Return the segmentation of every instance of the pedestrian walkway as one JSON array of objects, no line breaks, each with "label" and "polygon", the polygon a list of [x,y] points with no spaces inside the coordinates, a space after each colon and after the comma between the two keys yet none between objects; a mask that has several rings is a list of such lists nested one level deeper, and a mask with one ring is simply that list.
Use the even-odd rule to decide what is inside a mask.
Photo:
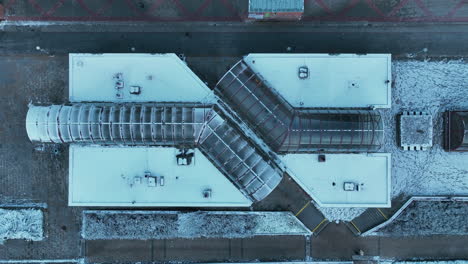
[{"label": "pedestrian walkway", "polygon": [[296,217],[307,227],[311,230],[314,236],[316,236],[330,223],[328,219],[326,219],[320,211],[315,207],[313,203],[309,201],[297,212],[295,214]]},{"label": "pedestrian walkway", "polygon": [[404,203],[404,199],[398,198],[392,200],[392,206],[389,208],[370,208],[360,215],[351,221],[344,223],[350,230],[352,232],[356,235],[360,235],[382,223],[388,220],[395,212],[401,208]]},{"label": "pedestrian walkway", "polygon": [[362,214],[351,221],[350,221],[346,223],[348,227],[354,234],[359,235],[364,232],[383,222],[389,218],[378,208],[370,208],[367,210]]}]

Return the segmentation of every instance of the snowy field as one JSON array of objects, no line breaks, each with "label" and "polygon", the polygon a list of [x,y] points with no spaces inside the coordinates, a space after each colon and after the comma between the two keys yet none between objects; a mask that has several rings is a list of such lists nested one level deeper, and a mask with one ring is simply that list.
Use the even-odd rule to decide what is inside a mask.
[{"label": "snowy field", "polygon": [[39,241],[43,239],[43,214],[41,210],[33,209],[0,209],[0,245],[6,240],[13,239],[23,239],[35,241]]},{"label": "snowy field", "polygon": [[242,238],[263,235],[311,235],[310,231],[296,218],[290,212],[203,212],[183,213],[171,211],[84,211],[83,218],[82,237],[89,240],[106,239],[137,239],[141,240],[154,239],[183,238]]},{"label": "snowy field", "polygon": [[[442,148],[442,135],[443,131],[442,118],[443,112],[447,110],[468,110],[468,63],[462,60],[455,60],[447,61],[393,61],[392,70],[394,84],[392,90],[392,109],[379,110],[384,118],[385,132],[385,146],[379,151],[392,153],[392,198],[401,195],[407,197],[418,195],[430,196],[439,195],[468,195],[468,153],[453,153],[445,152]],[[396,137],[396,118],[402,111],[423,111],[432,115],[434,124],[433,147],[426,151],[404,151],[399,148]],[[319,208],[329,220],[351,220],[363,212],[364,208]]]},{"label": "snowy field", "polygon": [[[468,195],[468,153],[453,153],[445,152],[442,148],[442,142],[443,124],[442,115],[445,110],[468,109],[468,63],[458,60],[456,61],[397,61],[393,63],[394,88],[392,90],[392,109],[381,112],[385,119],[385,145],[382,151],[392,153],[392,198],[402,193],[406,196],[421,195]],[[403,111],[426,111],[433,116],[434,129],[433,146],[429,151],[406,151],[400,150],[396,143],[396,137],[395,116]]]},{"label": "snowy field", "polygon": [[436,201],[415,200],[392,221],[388,224],[376,229],[368,234],[372,236],[414,236],[437,235],[468,235],[468,223],[465,218],[468,214],[468,200],[464,201],[452,201],[448,200]]}]

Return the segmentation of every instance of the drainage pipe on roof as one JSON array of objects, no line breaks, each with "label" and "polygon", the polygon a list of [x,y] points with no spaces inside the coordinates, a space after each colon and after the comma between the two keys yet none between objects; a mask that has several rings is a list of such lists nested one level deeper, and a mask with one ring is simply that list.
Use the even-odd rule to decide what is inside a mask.
[{"label": "drainage pipe on roof", "polygon": [[26,124],[27,133],[31,141],[47,143],[68,143],[108,145],[113,144],[184,147],[198,147],[205,156],[245,195],[253,201],[259,201],[266,197],[279,183],[283,177],[279,169],[265,158],[255,145],[250,142],[238,128],[233,126],[230,121],[218,114],[213,108],[201,107],[186,107],[128,104],[124,105],[108,104],[78,104],[70,106],[63,105],[41,106],[31,106],[27,114]]},{"label": "drainage pipe on roof", "polygon": [[383,122],[379,113],[375,111],[363,110],[312,110],[298,109],[293,107],[273,89],[266,84],[246,63],[240,61],[229,70],[221,79],[216,86],[215,91],[229,106],[242,119],[275,151],[280,153],[322,151],[374,151],[379,149],[383,143]]}]

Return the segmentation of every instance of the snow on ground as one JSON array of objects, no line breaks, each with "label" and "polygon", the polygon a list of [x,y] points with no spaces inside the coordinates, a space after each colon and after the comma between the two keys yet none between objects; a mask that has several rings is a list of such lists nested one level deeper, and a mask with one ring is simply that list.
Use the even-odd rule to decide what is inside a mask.
[{"label": "snow on ground", "polygon": [[293,235],[297,234],[302,235],[308,233],[305,229],[292,214],[283,212],[265,212],[247,213],[239,212],[235,213],[215,212],[197,212],[191,213],[179,214],[179,231],[189,237],[242,237],[258,235],[267,235],[272,234],[277,235],[286,234]]},{"label": "snow on ground", "polygon": [[331,222],[338,221],[350,221],[364,212],[364,211],[368,209],[364,207],[351,207],[347,208],[343,207],[320,207],[316,202],[312,201],[313,205],[318,209],[319,209],[326,219],[327,219]]},{"label": "snow on ground", "polygon": [[41,210],[35,209],[22,209],[18,210],[12,209],[0,209],[0,244],[5,240],[14,239],[23,239],[35,241],[39,241],[43,239],[43,214]]},{"label": "snow on ground", "polygon": [[[384,120],[385,130],[385,143],[380,152],[392,153],[392,199],[401,194],[407,197],[415,195],[431,196],[436,195],[468,195],[468,153],[445,152],[442,148],[442,136],[443,130],[442,115],[445,110],[468,110],[468,63],[463,60],[443,60],[441,61],[393,61],[392,70],[394,84],[392,90],[392,109],[379,109]],[[433,147],[426,151],[404,151],[400,148],[396,138],[396,123],[397,115],[404,111],[421,111],[429,113],[433,118]],[[363,208],[319,208],[328,220],[350,220],[358,216],[363,212]]]},{"label": "snow on ground", "polygon": [[[442,148],[442,136],[443,130],[442,117],[443,111],[455,109],[468,109],[468,64],[462,60],[454,61],[395,61],[393,65],[394,87],[392,91],[392,108],[388,110],[380,110],[384,118],[385,130],[385,144],[382,151],[392,153],[392,198],[402,194],[407,196],[420,195],[468,195],[468,155],[464,153],[453,153],[445,152]],[[429,151],[404,151],[399,148],[396,141],[396,115],[406,110],[411,111],[422,111],[427,112],[433,116],[434,131],[433,140],[434,145]]]},{"label": "snow on ground", "polygon": [[468,223],[465,218],[468,214],[468,201],[413,201],[400,215],[387,225],[384,226],[369,234],[370,235],[395,236],[413,236],[436,235],[468,235]]},{"label": "snow on ground", "polygon": [[368,208],[361,208],[353,207],[349,208],[331,207],[320,207],[316,205],[319,210],[321,211],[324,216],[324,217],[330,221],[350,221],[364,212]]},{"label": "snow on ground", "polygon": [[143,240],[150,239],[185,238],[199,238],[203,237],[216,238],[240,238],[250,237],[258,235],[310,235],[310,231],[306,228],[290,212],[201,212],[185,213],[166,211],[85,211],[83,215],[82,237],[89,240],[104,239],[139,239]]}]

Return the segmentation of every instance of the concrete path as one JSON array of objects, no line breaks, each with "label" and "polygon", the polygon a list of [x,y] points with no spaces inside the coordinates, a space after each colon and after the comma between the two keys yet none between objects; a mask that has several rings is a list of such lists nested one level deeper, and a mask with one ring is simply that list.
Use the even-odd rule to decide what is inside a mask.
[{"label": "concrete path", "polygon": [[181,261],[202,261],[211,262],[215,261],[219,262],[228,261],[252,261],[257,260],[261,261],[278,260],[298,260],[305,258],[305,237],[301,236],[279,236],[273,237],[257,237],[245,239],[182,239],[138,241],[130,240],[108,240],[86,241],[84,253],[85,257],[88,262],[135,262],[139,261],[146,262]]},{"label": "concrete path", "polygon": [[311,253],[313,258],[320,259],[349,259],[361,249],[363,250],[366,256],[381,256],[382,259],[389,258],[400,260],[404,260],[417,258],[426,259],[464,259],[468,258],[468,248],[465,236],[435,236],[396,238],[384,237],[360,237],[353,235],[344,224],[340,224],[330,223],[325,230],[322,231],[319,236],[312,239],[312,248]]}]

